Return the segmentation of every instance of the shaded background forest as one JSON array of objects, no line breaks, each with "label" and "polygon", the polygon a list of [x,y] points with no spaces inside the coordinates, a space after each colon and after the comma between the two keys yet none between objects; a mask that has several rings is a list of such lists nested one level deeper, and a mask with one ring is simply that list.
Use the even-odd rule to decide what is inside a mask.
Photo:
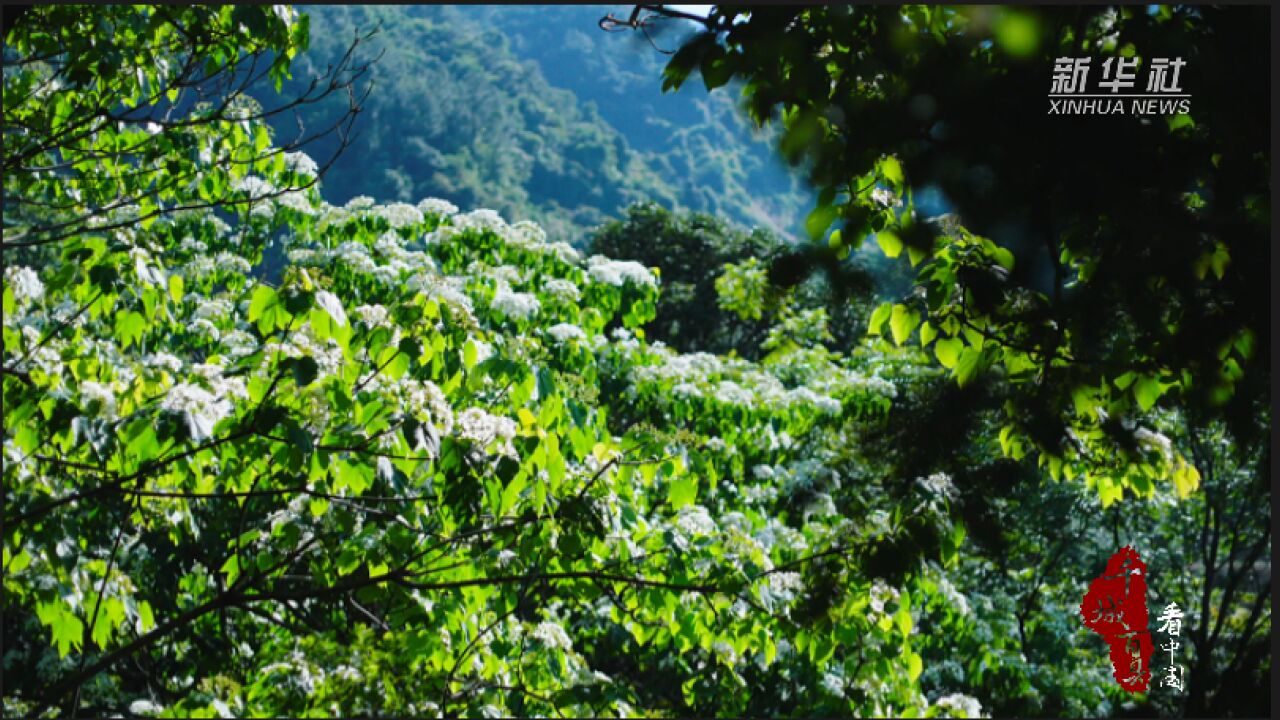
[{"label": "shaded background forest", "polygon": [[[669,208],[706,212],[748,227],[759,226],[786,236],[797,235],[813,195],[774,152],[771,133],[755,131],[728,94],[662,93],[660,73],[668,58],[638,35],[607,34],[597,24],[607,11],[625,12],[628,6],[309,6],[312,46],[294,70],[294,85],[342,57],[354,35],[380,28],[358,53],[382,57],[373,67],[374,90],[354,128],[360,135],[327,177],[322,190],[327,201],[339,205],[360,194],[386,201],[440,197],[463,207],[490,207],[509,217],[534,219],[553,236],[580,244],[586,232],[635,202],[653,201]],[[673,50],[688,31],[675,22],[668,33],[654,36],[658,48]],[[304,119],[319,124],[327,114],[341,112],[337,97]],[[287,137],[296,131],[292,117],[277,120],[276,130]]]}]

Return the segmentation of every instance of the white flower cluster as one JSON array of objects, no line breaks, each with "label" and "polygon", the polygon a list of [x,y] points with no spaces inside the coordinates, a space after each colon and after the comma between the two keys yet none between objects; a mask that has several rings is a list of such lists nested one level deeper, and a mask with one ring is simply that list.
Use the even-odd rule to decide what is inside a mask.
[{"label": "white flower cluster", "polygon": [[170,389],[165,395],[160,405],[160,410],[180,415],[186,423],[193,441],[199,442],[210,437],[216,424],[231,413],[233,405],[227,400],[216,396],[198,385],[187,383],[182,383]]},{"label": "white flower cluster", "polygon": [[373,207],[377,203],[373,198],[365,195],[359,195],[350,199],[343,208],[345,210],[350,213],[363,211]]},{"label": "white flower cluster", "polygon": [[570,302],[575,302],[579,299],[581,294],[578,286],[571,281],[565,279],[556,278],[545,281],[543,285],[543,291],[548,294],[556,298]]},{"label": "white flower cluster", "polygon": [[337,340],[331,337],[322,343],[316,338],[309,322],[290,335],[287,342],[270,342],[264,348],[267,357],[272,358],[277,351],[288,357],[310,357],[316,361],[320,375],[333,375],[339,371],[344,361],[343,350]]},{"label": "white flower cluster", "polygon": [[387,320],[389,315],[387,308],[380,304],[365,304],[354,308],[353,312],[360,322],[371,328],[383,325]]},{"label": "white flower cluster", "polygon": [[413,205],[398,202],[374,207],[372,212],[377,216],[387,221],[394,230],[423,223],[424,219],[423,212]]},{"label": "white flower cluster", "polygon": [[504,236],[508,225],[496,211],[490,209],[480,208],[467,213],[455,215],[452,219],[452,224],[459,231],[474,230],[483,231],[488,230]]},{"label": "white flower cluster", "polygon": [[705,507],[696,504],[683,506],[678,512],[673,524],[674,540],[677,546],[682,550],[687,549],[691,539],[715,535],[719,529]]},{"label": "white flower cluster", "polygon": [[966,597],[956,589],[956,588],[945,576],[940,573],[935,579],[935,583],[940,593],[948,604],[955,609],[958,614],[964,616],[969,614],[970,608]]},{"label": "white flower cluster", "polygon": [[938,699],[933,705],[944,712],[944,717],[957,717],[956,713],[960,713],[960,717],[971,718],[981,717],[981,704],[977,699],[960,693],[954,693]]},{"label": "white flower cluster", "polygon": [[598,283],[621,286],[629,282],[641,285],[656,285],[657,280],[647,267],[639,263],[632,261],[613,260],[603,256],[595,255],[588,259],[588,272],[591,278]]},{"label": "white flower cluster", "polygon": [[733,666],[738,663],[738,656],[732,645],[724,640],[717,640],[712,645],[711,649],[712,653],[720,658],[726,665]]},{"label": "white flower cluster", "polygon": [[808,549],[808,545],[802,533],[780,521],[775,517],[769,517],[764,527],[757,531],[754,537],[765,548],[769,550],[776,548],[784,552],[802,552]]},{"label": "white flower cluster", "polygon": [[113,389],[109,385],[91,381],[85,381],[80,384],[80,393],[85,405],[96,405],[95,416],[110,420],[116,417],[117,404]]},{"label": "white flower cluster", "polygon": [[271,183],[264,179],[253,175],[247,175],[237,180],[234,184],[234,189],[245,193],[251,199],[255,200],[260,199],[275,193],[276,189]]},{"label": "white flower cluster", "polygon": [[429,424],[445,434],[451,433],[454,425],[453,410],[444,394],[436,384],[430,381],[422,381],[406,380],[399,384],[402,399],[407,413],[422,422]]},{"label": "white flower cluster", "polygon": [[885,207],[896,207],[900,206],[902,201],[890,190],[884,188],[876,187],[871,192],[871,197],[873,201]]},{"label": "white flower cluster", "polygon": [[575,340],[582,340],[586,338],[584,331],[576,325],[569,323],[559,323],[550,327],[545,330],[546,334],[550,336],[557,342],[562,344]]},{"label": "white flower cluster", "polygon": [[492,309],[509,318],[521,320],[530,318],[540,310],[540,304],[537,297],[529,293],[515,292],[505,288],[496,291],[491,305]]},{"label": "white flower cluster", "polygon": [[299,151],[297,152],[288,152],[284,153],[285,166],[288,171],[308,177],[315,177],[318,172],[318,164],[307,153]]},{"label": "white flower cluster", "polygon": [[882,580],[877,577],[869,591],[870,605],[873,613],[882,615],[885,614],[885,606],[890,603],[895,602],[899,599],[899,591],[888,585]]},{"label": "white flower cluster", "polygon": [[479,408],[472,407],[465,410],[457,416],[457,435],[463,439],[468,440],[485,449],[497,442],[497,453],[514,456],[515,452],[511,442],[515,435],[517,427],[515,422],[507,418],[492,415]]},{"label": "white flower cluster", "polygon": [[191,365],[191,369],[194,374],[204,379],[214,396],[221,398],[233,398],[241,400],[248,400],[247,386],[243,378],[235,376],[228,377],[224,375],[225,368],[220,363],[198,363]]},{"label": "white flower cluster", "polygon": [[6,287],[11,288],[17,304],[21,307],[30,302],[38,301],[44,295],[44,286],[35,271],[28,267],[22,266],[9,266],[4,269],[4,279]]},{"label": "white flower cluster", "polygon": [[549,621],[542,621],[530,633],[532,637],[542,642],[548,649],[555,650],[568,651],[572,649],[572,642],[566,631],[560,624]]},{"label": "white flower cluster", "polygon": [[848,392],[859,385],[866,387],[865,376],[831,365],[829,376],[808,386],[789,388],[777,377],[746,360],[720,357],[706,353],[679,354],[668,349],[651,346],[645,349],[661,362],[653,364],[637,364],[631,368],[632,382],[638,385],[674,381],[672,395],[686,398],[708,398],[723,404],[741,407],[758,407],[781,411],[802,408],[812,408],[829,415],[839,414],[844,406],[832,393]]},{"label": "white flower cluster", "polygon": [[950,498],[955,496],[956,490],[950,477],[946,473],[938,472],[922,478],[918,478],[917,482],[929,492],[934,495]]},{"label": "white flower cluster", "polygon": [[316,214],[317,210],[313,205],[310,199],[305,192],[294,190],[282,194],[275,198],[277,205],[305,215],[312,215]]},{"label": "white flower cluster", "polygon": [[759,588],[759,594],[762,604],[771,612],[777,608],[785,606],[794,600],[798,592],[804,588],[801,576],[794,572],[776,572],[767,576],[766,580]]},{"label": "white flower cluster", "polygon": [[824,691],[833,696],[838,697],[844,697],[845,691],[845,679],[840,675],[829,672],[823,673],[820,683]]},{"label": "white flower cluster", "polygon": [[1140,444],[1159,452],[1166,462],[1173,462],[1174,456],[1171,440],[1163,434],[1149,429],[1141,427],[1134,431],[1134,438]]},{"label": "white flower cluster", "polygon": [[181,371],[184,363],[181,359],[171,354],[163,352],[157,352],[144,357],[142,361],[147,367],[166,370],[175,375]]},{"label": "white flower cluster", "polygon": [[239,357],[255,352],[258,348],[257,341],[252,335],[243,330],[236,329],[223,334],[220,341],[228,356]]},{"label": "white flower cluster", "polygon": [[422,200],[418,203],[417,208],[424,215],[432,215],[438,217],[445,217],[455,215],[458,211],[458,207],[452,203],[442,199],[432,198],[427,198]]}]

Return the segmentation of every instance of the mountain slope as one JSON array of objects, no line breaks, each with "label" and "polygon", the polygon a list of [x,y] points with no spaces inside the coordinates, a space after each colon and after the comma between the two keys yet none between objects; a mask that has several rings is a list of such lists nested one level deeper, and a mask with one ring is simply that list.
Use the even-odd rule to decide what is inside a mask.
[{"label": "mountain slope", "polygon": [[[326,177],[323,188],[327,200],[340,204],[361,193],[383,200],[414,200],[437,195],[463,206],[487,206],[511,216],[535,219],[552,234],[578,243],[587,230],[616,215],[633,201],[652,200],[669,207],[717,213],[747,226],[766,226],[786,234],[793,233],[806,195],[774,157],[767,139],[755,137],[727,99],[696,94],[661,95],[659,70],[666,57],[646,46],[641,53],[627,39],[601,32],[595,23],[608,7],[465,7],[313,6],[306,9],[311,19],[312,48],[300,58],[292,84],[301,87],[314,72],[337,60],[356,32],[381,27],[377,35],[360,49],[367,56],[383,53],[373,70],[374,88],[355,128],[360,135]],[[336,105],[307,108],[303,120],[317,125],[338,111]],[[293,132],[293,118],[280,117],[277,131]]]}]

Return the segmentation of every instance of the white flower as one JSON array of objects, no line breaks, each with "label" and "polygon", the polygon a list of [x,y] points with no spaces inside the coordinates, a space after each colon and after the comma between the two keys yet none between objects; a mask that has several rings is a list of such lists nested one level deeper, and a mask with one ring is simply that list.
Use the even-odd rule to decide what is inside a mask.
[{"label": "white flower", "polygon": [[5,284],[12,289],[15,299],[20,306],[30,301],[37,301],[43,296],[44,287],[36,272],[29,267],[21,266],[10,266],[5,269],[4,276]]},{"label": "white flower", "polygon": [[366,209],[374,206],[375,200],[368,196],[361,195],[351,198],[346,204],[343,209],[350,212]]},{"label": "white flower", "polygon": [[237,180],[234,185],[235,189],[246,193],[250,199],[256,200],[275,193],[276,189],[267,181],[257,176],[249,175]]},{"label": "white flower", "polygon": [[764,584],[760,586],[759,593],[762,604],[770,611],[781,605],[785,605],[795,599],[796,595],[804,586],[800,574],[793,572],[778,572],[769,574]]},{"label": "white flower", "polygon": [[317,164],[309,155],[304,152],[288,152],[284,153],[284,158],[286,169],[297,174],[309,177],[315,177],[318,172],[318,168]]},{"label": "white flower", "polygon": [[154,368],[166,369],[171,373],[176,374],[181,371],[183,364],[182,360],[171,354],[163,352],[159,352],[148,355],[143,359],[143,363],[149,367]]},{"label": "white flower", "polygon": [[500,233],[507,228],[507,224],[495,210],[480,208],[465,214],[455,215],[452,219],[454,226],[463,231],[470,229],[481,230],[489,230]]},{"label": "white flower", "polygon": [[716,640],[713,644],[711,649],[715,655],[719,656],[726,664],[731,666],[737,664],[738,659],[737,654],[732,645],[723,640]]},{"label": "white flower", "polygon": [[434,198],[426,198],[419,202],[417,206],[418,210],[425,215],[434,215],[438,217],[452,216],[458,212],[458,207],[452,203],[445,200]]},{"label": "white flower", "polygon": [[306,215],[314,215],[316,210],[304,192],[298,191],[291,191],[282,194],[274,199],[278,205]]},{"label": "white flower", "polygon": [[546,333],[555,339],[558,343],[565,343],[575,339],[585,339],[585,334],[583,330],[576,325],[569,323],[559,323],[546,329]]},{"label": "white flower", "polygon": [[569,244],[561,241],[550,243],[546,243],[540,247],[542,252],[556,256],[563,262],[571,264],[577,264],[581,258],[581,254]]},{"label": "white flower", "polygon": [[515,451],[511,443],[517,428],[516,423],[508,418],[491,415],[480,408],[473,407],[465,410],[457,417],[457,434],[463,439],[469,440],[481,448],[487,448],[494,443],[498,443],[497,451],[501,454],[514,455]]},{"label": "white flower", "polygon": [[1163,434],[1144,428],[1138,428],[1134,433],[1134,437],[1137,442],[1159,452],[1167,462],[1172,462],[1174,457],[1172,444],[1169,438]]},{"label": "white flower", "polygon": [[837,674],[828,672],[823,674],[821,681],[821,685],[824,691],[836,697],[843,697],[845,690],[845,681],[843,677]]},{"label": "white flower", "polygon": [[966,597],[956,589],[954,585],[944,576],[938,576],[935,582],[940,593],[952,608],[953,607],[959,615],[968,615],[970,608]]},{"label": "white flower", "polygon": [[493,299],[492,308],[506,317],[517,319],[526,319],[537,313],[540,308],[540,304],[536,297],[528,293],[513,292],[507,289],[499,289]]},{"label": "white flower", "polygon": [[773,478],[775,475],[774,469],[768,465],[758,465],[753,468],[753,476],[759,480],[765,480]]},{"label": "white flower", "polygon": [[257,350],[257,342],[254,337],[247,332],[242,330],[234,330],[222,335],[220,342],[225,349],[226,347],[226,354],[237,357],[249,354]]},{"label": "white flower", "polygon": [[194,441],[199,442],[211,436],[213,427],[232,412],[232,404],[225,399],[217,397],[200,386],[188,383],[182,383],[168,390],[159,407],[163,411],[181,415],[185,421]]},{"label": "white flower", "polygon": [[882,614],[885,612],[885,605],[890,602],[897,601],[899,597],[899,592],[880,579],[876,579],[873,584],[869,592],[870,598],[870,606],[875,613]]},{"label": "white flower", "polygon": [[116,398],[111,387],[101,383],[90,381],[80,383],[81,398],[88,404],[97,403],[97,409],[94,415],[108,419],[114,419],[116,415]]},{"label": "white flower", "polygon": [[379,304],[370,305],[366,304],[354,308],[353,312],[361,322],[370,327],[375,327],[386,322],[388,315],[388,311],[383,305]]},{"label": "white flower", "polygon": [[444,394],[436,384],[430,381],[415,382],[409,381],[400,385],[407,413],[423,422],[428,423],[445,434],[451,433],[454,425],[454,417],[452,409]]},{"label": "white flower", "polygon": [[188,330],[194,334],[205,335],[217,341],[220,337],[220,332],[216,326],[209,320],[204,318],[198,318],[189,323]]},{"label": "white flower", "polygon": [[422,223],[424,219],[423,214],[419,209],[406,203],[390,203],[390,204],[374,207],[374,214],[388,221],[393,229],[397,229]]},{"label": "white flower", "polygon": [[330,292],[323,290],[316,292],[315,299],[318,305],[340,326],[345,326],[347,323],[347,317],[340,301],[337,297]]},{"label": "white flower", "polygon": [[628,282],[644,285],[656,285],[656,279],[645,266],[633,261],[626,261],[612,260],[604,256],[596,255],[588,259],[588,272],[593,280],[600,283],[618,286],[623,285]]},{"label": "white flower", "polygon": [[554,297],[568,301],[575,301],[579,299],[580,293],[578,286],[571,281],[558,278],[546,280],[543,286],[543,291]]},{"label": "white flower", "polygon": [[542,642],[548,649],[568,651],[572,648],[572,641],[562,626],[554,622],[545,621],[538,624],[530,635]]},{"label": "white flower", "polygon": [[977,699],[960,693],[955,693],[939,698],[934,705],[945,712],[944,717],[957,717],[956,712],[961,713],[961,717],[976,718],[981,716],[981,705]]},{"label": "white flower", "polygon": [[946,473],[938,472],[924,478],[919,478],[918,481],[926,490],[933,494],[948,497],[954,497],[956,490],[950,477]]},{"label": "white flower", "polygon": [[751,405],[754,401],[754,396],[750,391],[731,381],[726,380],[720,382],[716,390],[716,399],[724,404],[733,405]]},{"label": "white flower", "polygon": [[718,531],[718,527],[705,508],[700,505],[686,505],[680,509],[674,523],[676,531],[676,543],[683,549],[687,547],[689,538],[713,535]]},{"label": "white flower", "polygon": [[881,205],[887,207],[896,207],[901,205],[901,200],[891,191],[887,189],[877,187],[871,191],[872,200]]},{"label": "white flower", "polygon": [[161,712],[163,708],[149,700],[143,699],[132,701],[129,706],[129,712],[134,715],[148,715],[157,714]]}]

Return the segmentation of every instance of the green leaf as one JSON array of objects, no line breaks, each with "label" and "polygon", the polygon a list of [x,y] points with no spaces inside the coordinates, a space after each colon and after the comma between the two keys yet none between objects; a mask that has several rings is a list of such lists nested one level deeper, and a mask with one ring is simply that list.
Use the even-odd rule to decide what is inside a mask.
[{"label": "green leaf", "polygon": [[918,312],[903,305],[899,304],[893,306],[889,322],[894,343],[901,346],[920,322],[920,316]]},{"label": "green leaf", "polygon": [[838,215],[839,211],[836,207],[829,205],[818,205],[807,215],[805,222],[805,227],[811,239],[816,241],[822,237]]},{"label": "green leaf", "polygon": [[913,683],[918,679],[922,672],[923,666],[922,658],[917,654],[908,650],[904,655],[907,664],[908,676]]},{"label": "green leaf", "polygon": [[37,615],[42,623],[50,627],[52,631],[52,641],[58,647],[59,658],[65,657],[73,646],[78,649],[82,646],[84,631],[84,624],[74,613],[61,604],[56,603],[40,603],[37,607]]},{"label": "green leaf", "polygon": [[168,289],[170,296],[175,303],[181,302],[184,294],[184,280],[181,275],[175,274],[168,277]]},{"label": "green leaf", "polygon": [[254,291],[252,295],[247,317],[250,322],[255,322],[263,315],[268,308],[278,303],[278,298],[275,290],[265,285],[259,285]]},{"label": "green leaf", "polygon": [[673,479],[670,483],[668,489],[668,499],[673,509],[678,510],[682,507],[691,503],[696,499],[697,491],[697,477],[693,475],[687,475],[680,478]]},{"label": "green leaf", "polygon": [[876,233],[876,239],[878,244],[885,255],[890,258],[894,258],[898,257],[903,249],[904,245],[903,241],[895,233],[886,230]]},{"label": "green leaf", "polygon": [[919,337],[921,346],[926,347],[937,335],[937,330],[928,322],[921,323]]},{"label": "green leaf", "polygon": [[960,338],[945,338],[937,341],[934,346],[934,352],[940,364],[947,369],[955,369],[961,351],[965,348],[964,343]]},{"label": "green leaf", "polygon": [[880,162],[880,171],[882,176],[891,183],[899,187],[903,184],[905,180],[901,165],[897,158],[892,156],[884,157]]},{"label": "green leaf", "polygon": [[868,334],[873,335],[879,335],[881,332],[881,328],[885,321],[888,320],[893,308],[893,303],[886,302],[879,305],[872,313],[868,325]]},{"label": "green leaf", "polygon": [[972,347],[966,347],[960,353],[953,372],[959,386],[964,387],[971,383],[984,368],[986,352]]},{"label": "green leaf", "polygon": [[115,334],[123,346],[127,346],[131,344],[139,343],[147,324],[144,316],[136,311],[128,311],[116,314],[115,323]]},{"label": "green leaf", "polygon": [[1142,376],[1135,381],[1133,387],[1134,396],[1143,412],[1149,411],[1156,403],[1164,391],[1164,387],[1157,378],[1150,376]]}]

